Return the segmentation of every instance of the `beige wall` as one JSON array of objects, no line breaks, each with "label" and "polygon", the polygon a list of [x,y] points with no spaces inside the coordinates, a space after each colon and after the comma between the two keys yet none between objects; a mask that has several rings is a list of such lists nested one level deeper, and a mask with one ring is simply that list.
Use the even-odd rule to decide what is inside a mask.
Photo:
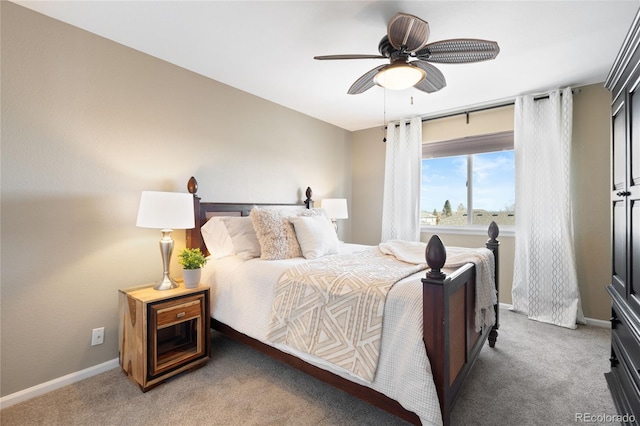
[{"label": "beige wall", "polygon": [[463,114],[439,119],[423,121],[423,143],[434,142],[471,136],[513,130],[513,121],[514,109],[513,105],[508,105],[503,107],[489,109],[468,114],[468,123],[467,120],[467,115]]},{"label": "beige wall", "polygon": [[[584,313],[589,318],[605,320],[610,316],[610,301],[604,290],[610,279],[609,176],[609,115],[611,96],[600,83],[581,88],[581,92],[574,95],[573,178],[576,253],[579,283]],[[375,244],[380,241],[385,149],[379,128],[353,132],[353,177],[352,184],[353,198],[352,241],[358,243]],[[513,129],[513,106],[470,114],[468,125],[464,115],[423,122],[423,141],[428,142]],[[500,302],[511,304],[511,294],[515,243],[514,237],[502,235],[500,239]],[[475,247],[482,246],[486,240],[486,236],[451,234],[441,234],[445,245]],[[428,241],[430,234],[421,234],[422,241]]]},{"label": "beige wall", "polygon": [[[326,196],[351,198],[351,133],[274,104],[7,2],[1,2],[2,95],[1,222],[1,392],[2,396],[117,358],[117,289],[151,282],[161,277],[162,268],[158,244],[161,232],[134,227],[141,190],[186,191],[186,180],[193,174],[199,179],[199,193],[206,201],[293,202],[303,199],[305,187],[312,186],[317,202]],[[104,345],[90,347],[91,329],[106,326]],[[176,250],[184,245],[184,231],[175,231]],[[341,222],[342,238],[349,240],[349,221]],[[180,276],[174,257],[173,270]]]},{"label": "beige wall", "polygon": [[382,205],[384,182],[385,152],[384,134],[382,128],[375,128],[353,132],[352,156],[353,160],[352,169],[352,206],[351,210],[352,216],[351,242],[373,245],[380,243],[382,212]]},{"label": "beige wall", "polygon": [[590,318],[607,320],[611,317],[610,298],[606,292],[606,287],[611,281],[610,183],[610,145],[611,95],[601,84],[582,87],[581,93],[574,95],[574,118],[572,156],[572,182],[575,249],[578,279],[584,314]]}]

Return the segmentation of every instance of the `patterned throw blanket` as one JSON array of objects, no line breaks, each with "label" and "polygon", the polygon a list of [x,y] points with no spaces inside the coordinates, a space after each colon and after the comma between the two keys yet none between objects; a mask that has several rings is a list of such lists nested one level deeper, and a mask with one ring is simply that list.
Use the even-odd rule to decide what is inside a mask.
[{"label": "patterned throw blanket", "polygon": [[425,263],[415,264],[399,261],[393,256],[383,254],[377,246],[362,252],[333,255],[310,261],[293,267],[281,276],[275,290],[275,297],[267,339],[274,343],[281,343],[304,352],[318,356],[364,380],[372,383],[376,371],[380,346],[385,299],[394,283],[427,267]]}]

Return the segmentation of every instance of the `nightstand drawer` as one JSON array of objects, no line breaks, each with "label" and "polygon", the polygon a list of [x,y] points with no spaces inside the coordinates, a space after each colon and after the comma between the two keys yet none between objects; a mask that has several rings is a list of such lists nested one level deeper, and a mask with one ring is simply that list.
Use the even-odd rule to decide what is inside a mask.
[{"label": "nightstand drawer", "polygon": [[202,310],[202,297],[195,297],[185,300],[181,300],[179,304],[175,304],[175,302],[171,302],[159,304],[152,307],[155,312],[157,320],[156,327],[159,329],[195,318],[201,316]]}]

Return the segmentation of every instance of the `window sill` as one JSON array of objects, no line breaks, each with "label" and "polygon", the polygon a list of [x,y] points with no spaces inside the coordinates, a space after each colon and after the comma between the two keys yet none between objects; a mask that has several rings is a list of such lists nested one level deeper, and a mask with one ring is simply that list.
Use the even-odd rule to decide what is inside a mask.
[{"label": "window sill", "polygon": [[[488,227],[480,226],[421,226],[420,231],[421,233],[434,234],[446,234],[469,235],[481,235],[488,236]],[[515,226],[511,225],[506,225],[500,226],[499,224],[499,233],[498,240],[500,236],[511,237],[515,237]]]}]

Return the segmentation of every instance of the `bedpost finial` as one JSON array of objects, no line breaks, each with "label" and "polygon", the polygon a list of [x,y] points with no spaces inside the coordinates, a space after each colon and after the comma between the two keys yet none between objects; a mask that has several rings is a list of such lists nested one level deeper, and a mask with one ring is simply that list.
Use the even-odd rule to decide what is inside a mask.
[{"label": "bedpost finial", "polygon": [[488,228],[488,236],[490,237],[491,241],[495,241],[499,234],[499,228],[496,222],[492,221]]},{"label": "bedpost finial", "polygon": [[440,271],[444,267],[446,260],[446,250],[444,245],[438,235],[433,235],[426,246],[425,255],[426,262],[431,269],[427,274],[427,278],[441,279],[445,277],[445,274]]},{"label": "bedpost finial", "polygon": [[307,187],[305,194],[307,198],[306,199],[304,203],[307,209],[310,209],[314,207],[314,201],[311,199],[312,195],[312,191],[310,187]]},{"label": "bedpost finial", "polygon": [[198,184],[196,179],[192,176],[189,180],[187,184],[187,186],[188,192],[195,196],[196,193],[198,188]]}]

